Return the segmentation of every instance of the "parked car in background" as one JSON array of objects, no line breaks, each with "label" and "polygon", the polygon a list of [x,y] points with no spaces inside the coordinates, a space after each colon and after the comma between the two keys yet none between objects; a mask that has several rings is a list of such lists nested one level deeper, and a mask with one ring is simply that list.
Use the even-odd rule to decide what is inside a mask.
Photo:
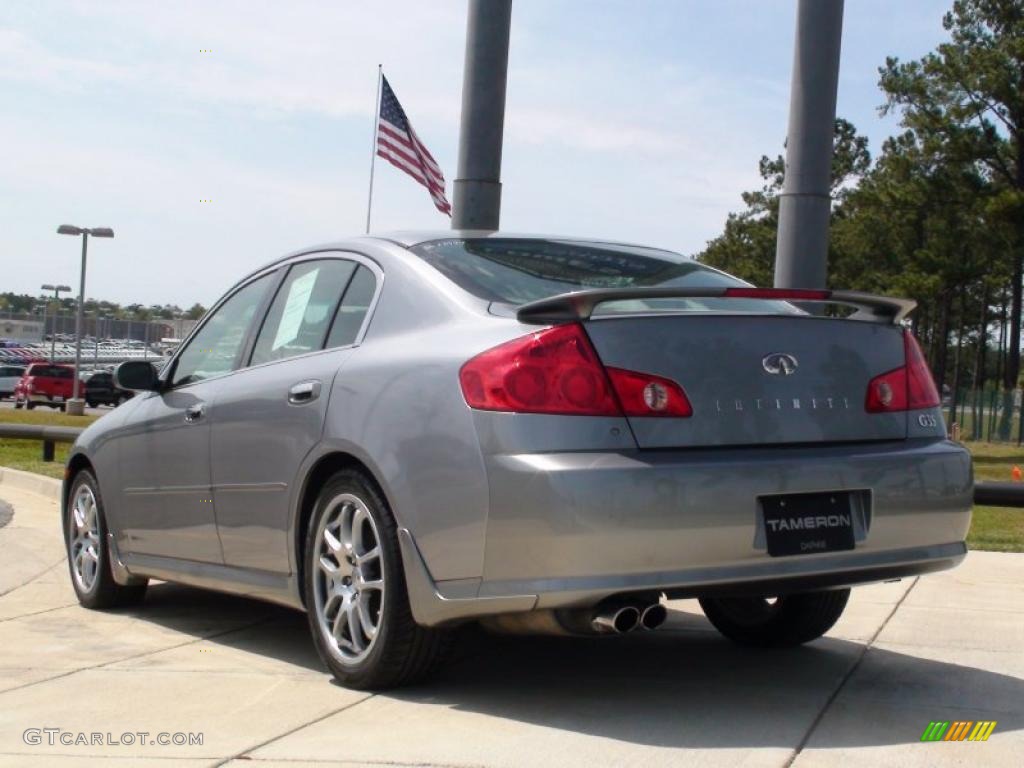
[{"label": "parked car in background", "polygon": [[21,366],[4,365],[0,365],[0,399],[2,399],[13,396],[18,381],[25,372],[25,367]]},{"label": "parked car in background", "polygon": [[103,405],[117,406],[124,401],[131,398],[134,393],[130,391],[121,389],[116,386],[112,372],[99,371],[92,374],[85,383],[84,398],[89,407],[95,407]]},{"label": "parked car in background", "polygon": [[46,405],[52,408],[65,409],[65,402],[73,395],[74,366],[45,363],[34,363],[29,365],[16,385],[14,394],[15,408],[26,407],[29,411],[39,405]]},{"label": "parked car in background", "polygon": [[[149,579],[177,581],[266,599],[306,610],[317,649],[328,667],[347,687],[378,688],[408,683],[436,668],[456,624],[479,620],[497,632],[609,635],[658,627],[667,617],[662,598],[696,597],[713,626],[740,645],[779,648],[814,641],[842,615],[852,586],[950,569],[964,558],[973,496],[971,460],[966,448],[947,439],[936,385],[905,319],[914,302],[847,291],[763,289],[665,250],[604,242],[443,231],[360,238],[298,252],[250,273],[215,305],[157,376],[148,362],[124,361],[114,373],[118,384],[139,394],[83,431],[69,454],[61,511],[71,580],[81,604],[94,609],[140,602]],[[808,300],[848,312],[834,317],[805,311]]]}]

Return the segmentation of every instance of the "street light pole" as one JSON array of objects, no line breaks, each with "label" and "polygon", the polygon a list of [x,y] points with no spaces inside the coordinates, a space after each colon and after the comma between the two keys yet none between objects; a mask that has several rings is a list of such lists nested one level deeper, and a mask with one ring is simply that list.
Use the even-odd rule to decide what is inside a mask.
[{"label": "street light pole", "polygon": [[58,234],[77,235],[82,235],[82,247],[80,285],[76,316],[76,334],[73,391],[72,399],[66,404],[66,413],[73,415],[84,415],[84,403],[80,397],[80,384],[81,348],[87,259],[87,250],[88,236],[113,238],[114,234],[111,228],[81,228],[70,225],[62,225],[57,230]]},{"label": "street light pole", "polygon": [[87,259],[87,247],[89,231],[82,231],[82,247],[80,281],[80,287],[76,312],[76,337],[73,390],[72,401],[67,404],[67,412],[72,414],[75,408],[81,407],[80,392],[80,383],[81,345],[84,309],[85,282]]},{"label": "street light pole", "polygon": [[[47,311],[48,297],[44,297],[43,303],[42,322],[43,327],[42,330],[42,338],[39,340],[43,343],[45,343],[45,339],[47,322]],[[52,363],[52,355],[50,361]]]},{"label": "street light pole", "polygon": [[[42,284],[41,289],[45,291],[54,291],[54,299],[57,305],[55,311],[53,321],[53,329],[51,333],[51,349],[50,362],[53,363],[55,356],[55,338],[57,331],[57,319],[59,316],[60,307],[59,302],[59,294],[62,292],[69,292],[72,290],[70,286],[59,284]],[[45,343],[46,327],[46,323],[45,304],[44,307],[44,317],[43,340]]]},{"label": "street light pole", "polygon": [[512,0],[470,0],[467,26],[457,175],[453,187],[453,208],[451,225],[453,229],[472,229],[497,230],[499,226],[501,194],[500,181]]},{"label": "street light pole", "polygon": [[827,281],[828,236],[831,205],[830,186],[844,4],[843,0],[799,0],[798,6],[784,183],[779,205],[774,286],[782,288],[824,288]]}]

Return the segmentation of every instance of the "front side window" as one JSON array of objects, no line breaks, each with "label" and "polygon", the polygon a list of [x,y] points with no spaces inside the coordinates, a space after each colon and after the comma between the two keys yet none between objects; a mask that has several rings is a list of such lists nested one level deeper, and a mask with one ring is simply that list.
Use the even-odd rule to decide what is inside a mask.
[{"label": "front side window", "polygon": [[270,284],[273,272],[247,284],[236,292],[209,317],[179,356],[173,374],[172,387],[191,383],[233,370],[237,358],[245,341],[249,328]]},{"label": "front side window", "polygon": [[260,331],[252,356],[251,364],[256,365],[321,350],[336,310],[356,267],[355,262],[339,259],[326,259],[299,263],[293,266],[280,287]]}]

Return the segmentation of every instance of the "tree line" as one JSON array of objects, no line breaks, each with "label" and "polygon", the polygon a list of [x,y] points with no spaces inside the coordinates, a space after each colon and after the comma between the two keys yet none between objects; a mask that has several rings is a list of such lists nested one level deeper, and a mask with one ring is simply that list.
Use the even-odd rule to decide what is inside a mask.
[{"label": "tree line", "polygon": [[[900,132],[886,140],[877,159],[872,160],[867,141],[848,120],[836,120],[832,181],[833,200],[829,253],[829,286],[911,297],[919,302],[911,324],[925,351],[937,380],[955,391],[993,386],[1004,390],[1002,432],[1008,435],[1013,389],[1019,386],[1022,285],[1024,260],[1024,0],[957,0],[942,20],[949,39],[919,60],[904,62],[891,56],[878,71],[883,102],[879,112],[899,116]],[[779,201],[784,170],[782,156],[761,158],[762,188],[742,194],[744,209],[728,216],[724,230],[696,258],[760,285],[772,285]]]},{"label": "tree line", "polygon": [[[154,305],[144,305],[137,303],[125,305],[103,300],[86,299],[83,306],[84,312],[89,315],[97,315],[119,320],[145,321],[168,320],[183,318],[197,320],[205,314],[206,308],[197,302],[186,310],[174,304]],[[0,294],[0,312],[19,314],[42,314],[44,304],[48,315],[56,312],[61,314],[74,313],[76,309],[76,298],[64,297],[56,301],[51,297],[42,297],[5,292]]]}]

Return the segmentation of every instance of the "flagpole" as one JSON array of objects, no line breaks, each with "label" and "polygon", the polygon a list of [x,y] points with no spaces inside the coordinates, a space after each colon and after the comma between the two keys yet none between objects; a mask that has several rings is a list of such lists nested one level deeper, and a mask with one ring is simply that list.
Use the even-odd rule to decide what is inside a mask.
[{"label": "flagpole", "polygon": [[382,75],[382,65],[379,63],[376,97],[375,104],[374,125],[371,150],[371,163],[369,179],[368,205],[367,209],[366,232],[368,235],[370,228],[373,193],[374,172],[375,164],[378,126],[380,111],[380,102]]}]

